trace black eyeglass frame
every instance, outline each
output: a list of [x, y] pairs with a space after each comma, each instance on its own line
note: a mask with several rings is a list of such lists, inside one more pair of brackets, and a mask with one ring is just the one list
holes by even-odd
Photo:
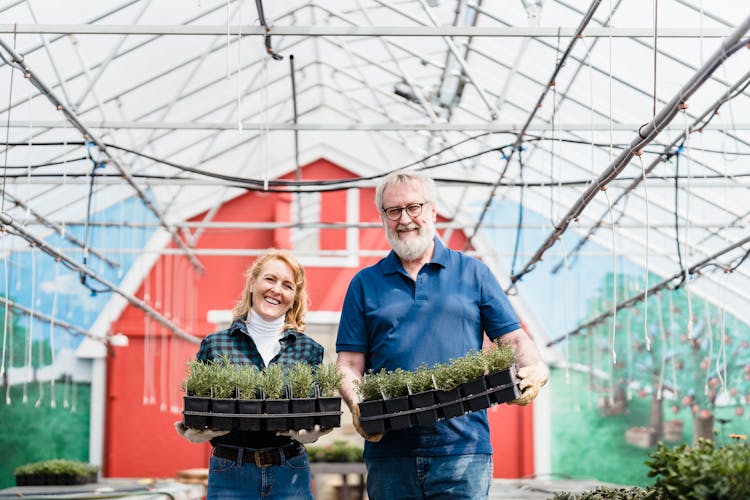
[[419, 217], [423, 210], [423, 206], [428, 202], [424, 202], [420, 203], [411, 203], [408, 205], [401, 207], [393, 207], [385, 208], [382, 210], [384, 214], [388, 219], [392, 221], [396, 221], [400, 220], [403, 212], [406, 211], [407, 215], [411, 218]]

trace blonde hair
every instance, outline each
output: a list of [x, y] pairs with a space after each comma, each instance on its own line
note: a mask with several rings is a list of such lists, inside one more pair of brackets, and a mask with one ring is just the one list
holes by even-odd
[[295, 285], [295, 298], [285, 317], [284, 330], [292, 328], [302, 333], [306, 327], [305, 318], [307, 310], [308, 297], [306, 291], [306, 285], [304, 269], [290, 251], [281, 249], [271, 249], [259, 257], [245, 273], [246, 280], [241, 299], [233, 309], [233, 319], [245, 319], [252, 306], [252, 287], [259, 275], [264, 265], [271, 260], [279, 260], [288, 265], [294, 275]]

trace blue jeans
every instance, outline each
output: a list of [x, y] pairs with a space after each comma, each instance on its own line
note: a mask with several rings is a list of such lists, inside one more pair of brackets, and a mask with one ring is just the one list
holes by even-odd
[[486, 499], [489, 494], [492, 475], [492, 456], [483, 454], [453, 456], [376, 458], [367, 460], [367, 490], [370, 500], [429, 499], [465, 499], [469, 500]]
[[281, 464], [267, 467], [258, 467], [253, 462], [241, 464], [233, 460], [226, 459], [212, 455], [210, 459], [207, 494], [206, 500], [251, 500], [255, 499], [302, 500], [313, 500], [309, 460], [307, 454], [303, 454], [289, 458], [284, 457]]

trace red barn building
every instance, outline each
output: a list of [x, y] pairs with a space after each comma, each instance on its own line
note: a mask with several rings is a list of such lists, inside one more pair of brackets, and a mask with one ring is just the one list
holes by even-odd
[[[326, 346], [326, 360], [335, 360], [334, 344], [336, 323], [349, 280], [360, 268], [372, 264], [389, 250], [374, 201], [374, 187], [308, 194], [304, 197], [310, 205], [295, 214], [292, 194], [261, 191], [251, 191], [223, 203], [218, 209], [195, 216], [191, 221], [198, 222], [209, 219], [214, 224], [200, 234], [193, 249], [206, 270], [197, 274], [183, 256], [170, 252], [168, 245], [145, 272], [136, 296], [158, 310], [182, 329], [201, 338], [217, 329], [224, 311], [230, 310], [239, 298], [243, 285], [243, 275], [257, 254], [270, 247], [292, 248], [305, 265], [310, 299], [308, 333]], [[106, 403], [103, 433], [102, 465], [104, 475], [110, 477], [173, 477], [178, 470], [207, 466], [211, 445], [193, 445], [178, 437], [173, 428], [173, 422], [181, 419], [182, 395], [180, 384], [185, 374], [185, 363], [195, 355], [198, 346], [175, 336], [169, 330], [146, 318], [142, 310], [129, 304], [112, 326], [112, 331], [125, 334], [129, 340], [128, 346], [111, 349], [107, 359]], [[534, 473], [533, 408], [502, 405], [488, 409], [495, 452], [495, 477], [521, 477]], [[301, 169], [302, 180], [345, 179], [355, 177], [352, 173], [326, 160], [318, 160]], [[447, 245], [455, 249], [462, 249], [467, 238], [463, 232], [439, 230]], [[293, 225], [296, 216], [319, 223], [312, 234], [296, 234]], [[341, 433], [349, 431], [349, 439], [359, 439], [351, 430], [348, 414], [343, 416]], [[248, 249], [244, 255], [236, 249]]]

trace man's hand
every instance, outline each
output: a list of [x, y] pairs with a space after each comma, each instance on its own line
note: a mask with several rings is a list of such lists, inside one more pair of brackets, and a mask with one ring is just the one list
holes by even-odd
[[360, 422], [360, 412], [358, 404], [356, 402], [352, 402], [349, 406], [352, 414], [352, 421], [355, 428], [360, 435], [366, 440], [372, 442], [377, 442], [381, 440], [384, 434], [376, 434], [370, 435], [366, 433], [362, 426]]
[[176, 421], [174, 424], [175, 429], [180, 436], [192, 443], [204, 443], [216, 437], [222, 436], [231, 432], [227, 430], [197, 429], [186, 428], [182, 421]]
[[279, 436], [288, 436], [297, 441], [303, 444], [308, 444], [313, 443], [318, 440], [319, 437], [329, 433], [334, 429], [330, 428], [321, 430], [320, 426], [316, 424], [313, 429], [309, 430], [301, 429], [303, 430], [291, 430], [275, 433]]
[[517, 399], [509, 402], [509, 404], [515, 404], [524, 406], [529, 404], [537, 395], [542, 386], [548, 381], [549, 371], [547, 367], [543, 362], [540, 361], [533, 364], [519, 368], [517, 375], [519, 382], [519, 386], [522, 392], [521, 396]]

